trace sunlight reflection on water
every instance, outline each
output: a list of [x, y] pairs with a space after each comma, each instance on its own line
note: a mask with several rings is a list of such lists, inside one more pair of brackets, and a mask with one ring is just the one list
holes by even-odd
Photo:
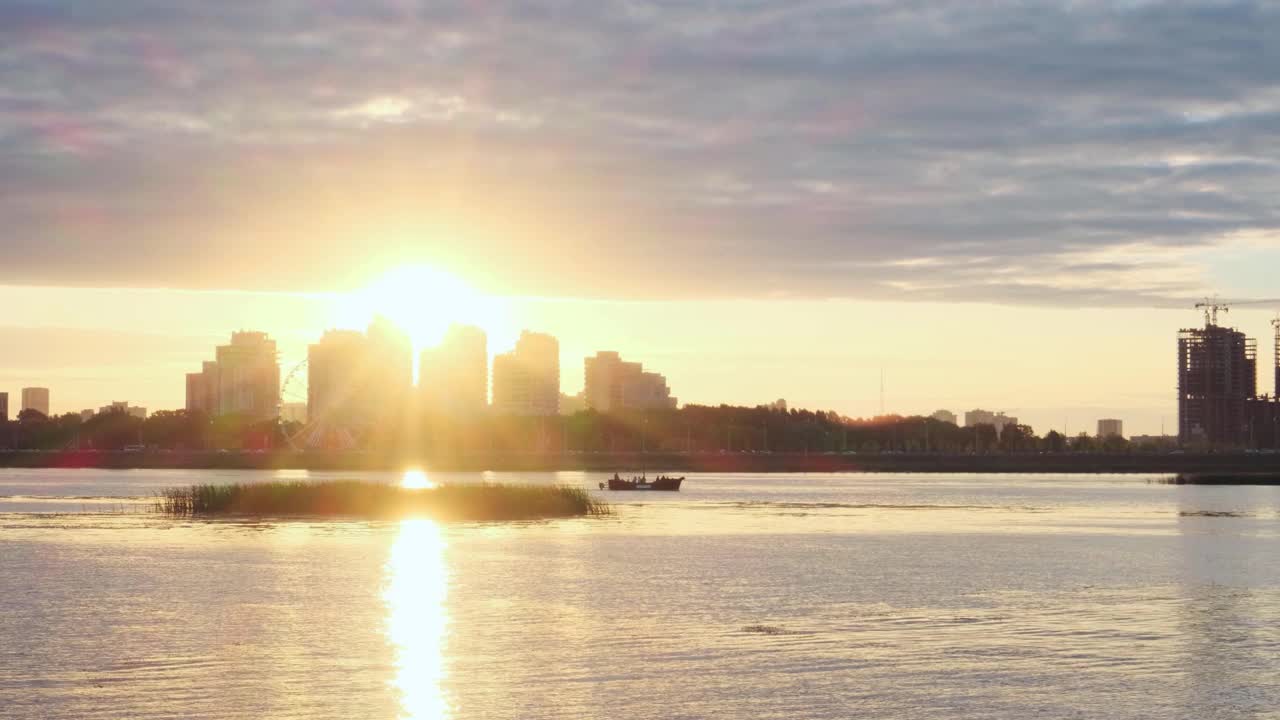
[[402, 717], [419, 720], [450, 717], [450, 709], [443, 694], [442, 683], [445, 677], [444, 648], [448, 622], [445, 604], [448, 591], [448, 571], [445, 560], [446, 542], [438, 524], [426, 519], [402, 520], [387, 563], [388, 586], [384, 597], [388, 608], [387, 632], [396, 650], [396, 674], [392, 682], [400, 693]]
[[[82, 471], [0, 472], [0, 497], [32, 511], [0, 511], [0, 718], [161, 718], [311, 720], [315, 718], [571, 719], [696, 717], [711, 720], [872, 717], [1019, 720], [1029, 717], [1199, 720], [1276, 717], [1280, 687], [1280, 488], [1150, 485], [1144, 478], [973, 476], [694, 476], [680, 493], [607, 496], [617, 513], [609, 518], [517, 523], [360, 522], [347, 519], [174, 520], [149, 513], [67, 512], [86, 496], [144, 498], [158, 484], [227, 479], [220, 473], [85, 476]], [[428, 473], [435, 483], [494, 481], [591, 484], [592, 475]], [[403, 471], [369, 476], [399, 485]], [[275, 474], [245, 472], [244, 479], [269, 480]]]

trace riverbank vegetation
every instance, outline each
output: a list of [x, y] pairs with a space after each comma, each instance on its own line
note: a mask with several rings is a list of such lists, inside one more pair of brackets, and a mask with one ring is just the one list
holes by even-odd
[[1274, 472], [1203, 472], [1199, 473], [1181, 473], [1171, 478], [1163, 478], [1157, 481], [1162, 484], [1221, 485], [1252, 485], [1273, 486], [1280, 485], [1280, 473]]
[[[441, 417], [406, 411], [399, 422], [341, 428], [341, 432], [309, 432], [297, 423], [249, 418], [232, 414], [213, 418], [186, 410], [156, 412], [144, 419], [121, 412], [100, 413], [83, 420], [76, 414], [48, 417], [26, 409], [15, 422], [0, 422], [0, 449], [58, 452], [115, 452], [138, 449], [191, 452], [266, 452], [303, 444], [314, 450], [367, 451], [391, 456], [414, 457], [426, 462], [464, 457], [559, 453], [886, 453], [1017, 454], [1040, 452], [1086, 454], [1168, 453], [1177, 447], [1173, 437], [1130, 441], [1114, 436], [1102, 439], [1083, 434], [1068, 436], [1051, 429], [1041, 437], [1027, 424], [1006, 425], [998, 431], [993, 425], [960, 426], [930, 417], [889, 415], [872, 418], [851, 418], [832, 411], [789, 409], [777, 404], [754, 407], [689, 405], [676, 409], [603, 413], [591, 410], [550, 417], [510, 416], [486, 413], [470, 417]], [[1261, 433], [1258, 442], [1280, 441], [1280, 433]]]
[[178, 517], [243, 516], [341, 516], [365, 519], [394, 519], [419, 516], [446, 521], [507, 521], [607, 515], [610, 507], [580, 487], [512, 484], [457, 484], [426, 488], [408, 488], [396, 485], [358, 480], [339, 480], [319, 482], [293, 481], [289, 482], [242, 483], [220, 485], [204, 484], [166, 489], [158, 495], [155, 505], [156, 512]]

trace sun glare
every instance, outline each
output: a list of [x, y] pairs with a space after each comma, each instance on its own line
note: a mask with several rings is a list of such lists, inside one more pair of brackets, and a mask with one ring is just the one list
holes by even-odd
[[401, 483], [402, 487], [409, 489], [427, 489], [436, 487], [436, 484], [430, 479], [425, 471], [421, 469], [410, 469], [405, 471], [402, 476]]
[[365, 288], [343, 298], [338, 306], [339, 326], [361, 329], [378, 316], [388, 319], [407, 333], [418, 350], [439, 343], [450, 325], [455, 323], [477, 325], [490, 334], [503, 332], [504, 314], [499, 301], [479, 293], [454, 275], [428, 265], [403, 265], [389, 271]]

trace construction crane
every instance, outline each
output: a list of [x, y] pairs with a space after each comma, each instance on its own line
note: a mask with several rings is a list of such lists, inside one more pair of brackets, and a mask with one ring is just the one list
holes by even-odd
[[1223, 300], [1216, 297], [1207, 298], [1195, 304], [1195, 308], [1204, 311], [1206, 326], [1218, 324], [1218, 311], [1225, 313], [1233, 306], [1258, 305], [1271, 305], [1280, 306], [1280, 299]]

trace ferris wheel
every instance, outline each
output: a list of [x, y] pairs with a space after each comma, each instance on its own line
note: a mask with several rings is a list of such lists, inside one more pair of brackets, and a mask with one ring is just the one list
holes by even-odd
[[324, 417], [312, 417], [308, 405], [308, 360], [304, 358], [285, 364], [288, 369], [281, 384], [279, 404], [282, 420], [297, 416], [286, 410], [296, 408], [300, 404], [305, 408], [302, 421], [295, 421], [286, 428], [285, 439], [290, 448], [296, 451], [319, 449], [349, 450], [356, 446], [355, 440], [348, 428], [334, 424]]

